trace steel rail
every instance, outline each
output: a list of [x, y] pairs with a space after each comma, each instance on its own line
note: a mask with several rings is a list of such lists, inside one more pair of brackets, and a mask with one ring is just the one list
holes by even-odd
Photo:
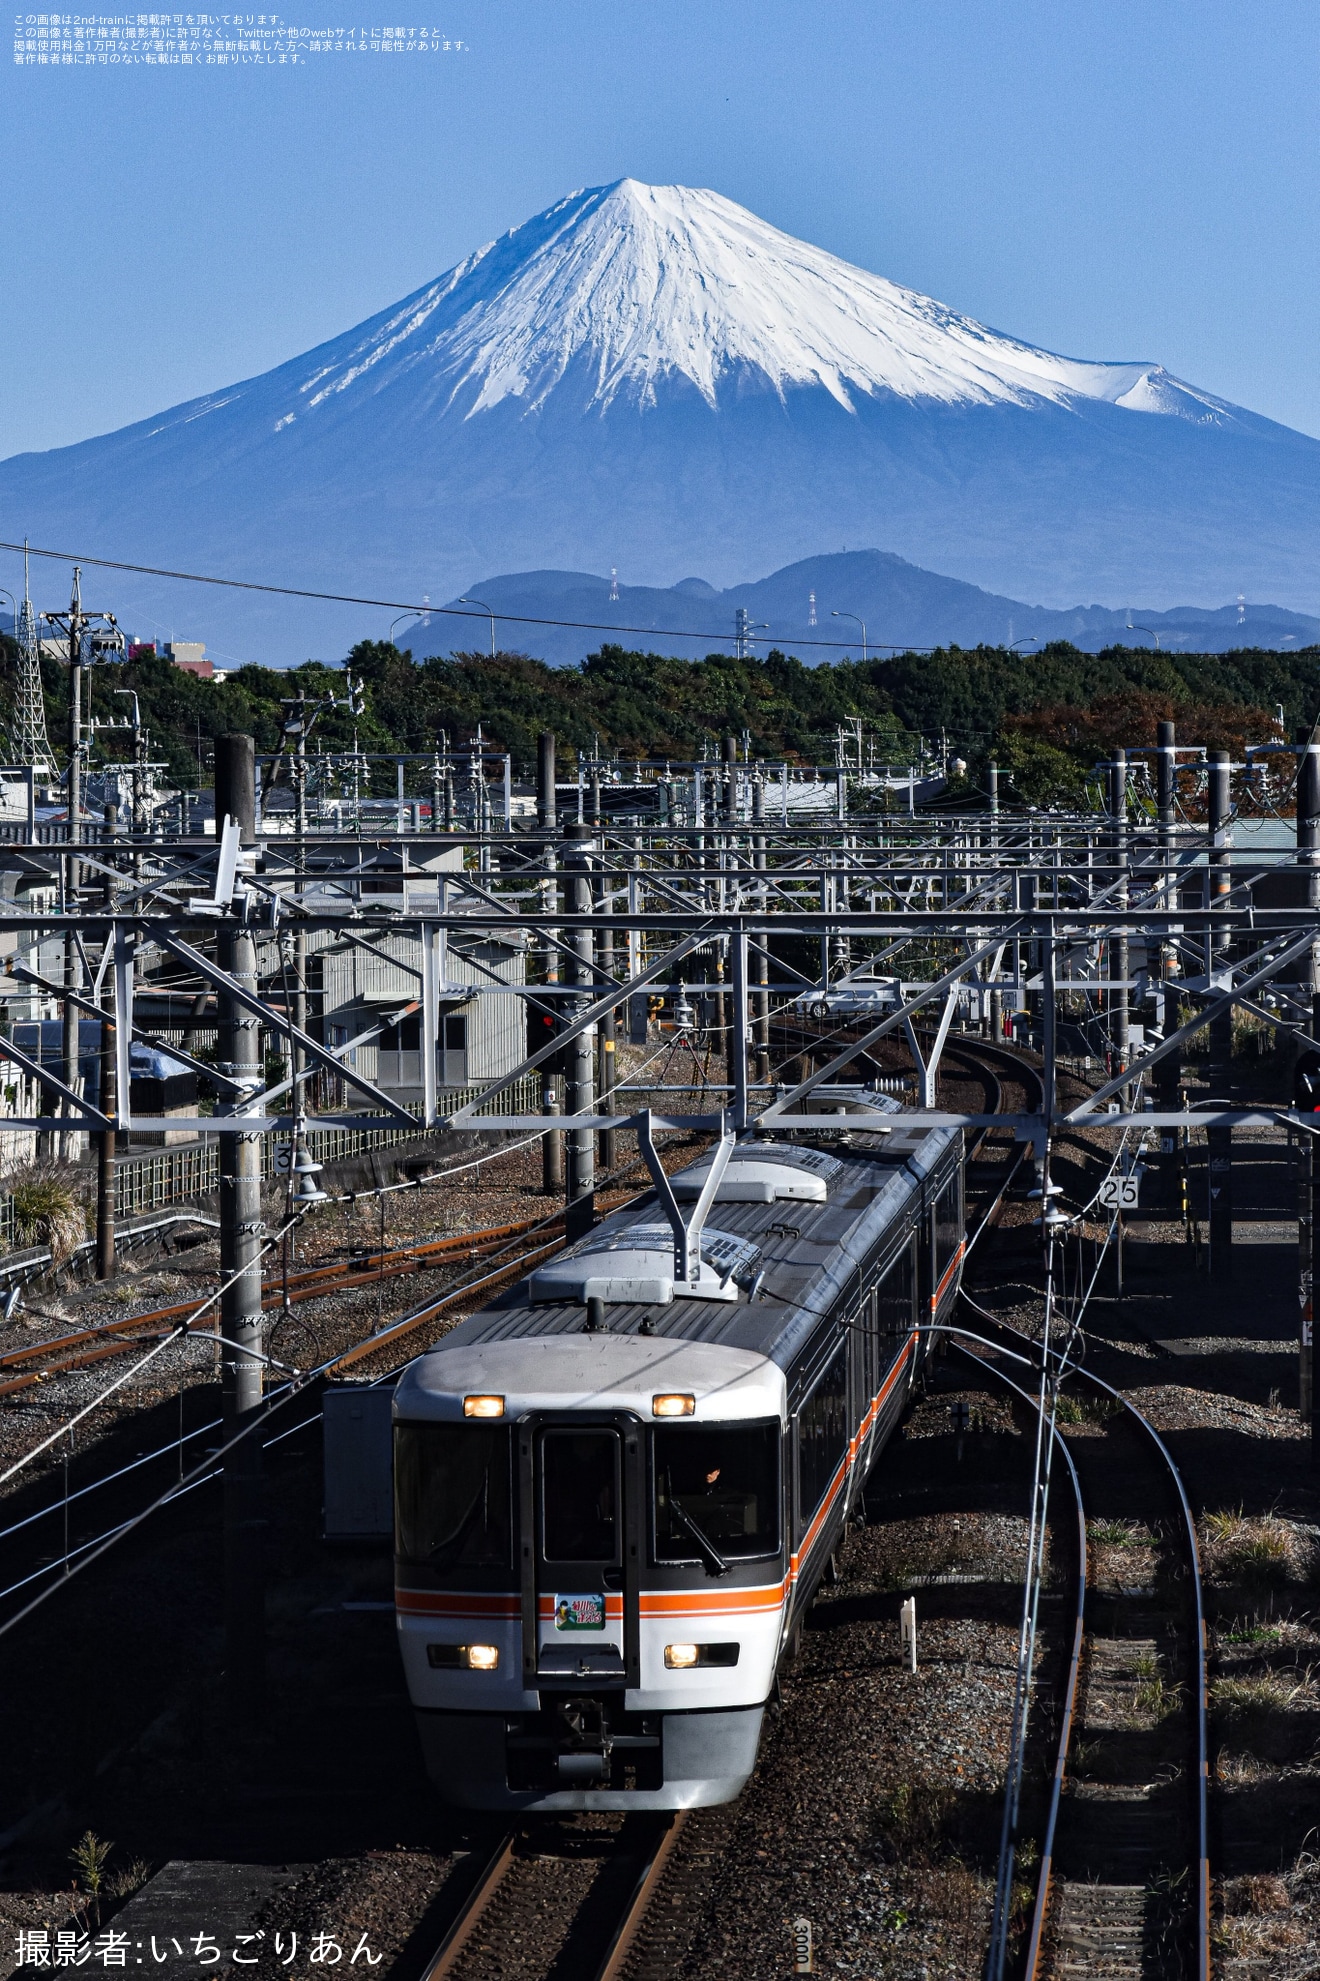
[[[1064, 1686], [1062, 1716], [1051, 1783], [1050, 1801], [1043, 1839], [1031, 1931], [1024, 1970], [1026, 1981], [1037, 1981], [1052, 1870], [1054, 1845], [1061, 1797], [1066, 1775], [1084, 1642], [1088, 1565], [1086, 1516], [1080, 1481], [1070, 1451], [1052, 1419], [1049, 1425], [1054, 1448], [1064, 1456], [1073, 1490], [1078, 1526], [1078, 1578], [1072, 1650]], [[993, 1374], [1039, 1415], [1037, 1399], [1001, 1371], [956, 1343], [961, 1353], [979, 1369]]]
[[[1089, 1382], [1126, 1410], [1153, 1444], [1173, 1484], [1186, 1537], [1190, 1566], [1195, 1645], [1193, 1661], [1195, 1678], [1196, 1817], [1195, 1821], [1197, 1865], [1195, 1981], [1211, 1981], [1210, 1933], [1209, 1770], [1207, 1647], [1204, 1595], [1195, 1520], [1182, 1476], [1165, 1442], [1149, 1419], [1122, 1391], [1082, 1365], [1066, 1359], [1059, 1373]], [[1033, 1352], [1040, 1347], [1030, 1336], [969, 1303], [999, 1331]]]
[[502, 1836], [482, 1868], [476, 1884], [419, 1977], [419, 1981], [444, 1981], [451, 1975], [512, 1864], [517, 1837], [517, 1831], [509, 1831]]
[[653, 1840], [644, 1852], [639, 1872], [601, 1962], [594, 1972], [594, 1981], [620, 1981], [641, 1928], [648, 1907], [659, 1885], [687, 1818], [686, 1810], [669, 1813], [656, 1824]]
[[[444, 1262], [447, 1255], [464, 1254], [469, 1261], [488, 1255], [490, 1250], [560, 1220], [536, 1220], [488, 1229], [298, 1272], [287, 1281], [287, 1303], [291, 1305], [343, 1291], [358, 1290]], [[0, 1382], [0, 1396], [12, 1394], [59, 1375], [131, 1349], [140, 1341], [168, 1331], [171, 1323], [192, 1310], [192, 1302], [148, 1311], [0, 1355], [0, 1369], [25, 1371]], [[276, 1275], [268, 1276], [262, 1294], [263, 1311], [277, 1311], [285, 1305], [285, 1283]]]

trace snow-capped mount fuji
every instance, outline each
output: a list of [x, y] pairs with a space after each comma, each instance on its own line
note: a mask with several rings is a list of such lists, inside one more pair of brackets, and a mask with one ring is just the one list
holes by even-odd
[[[1320, 444], [1173, 378], [1157, 364], [1090, 362], [1049, 354], [782, 233], [715, 192], [623, 182], [572, 194], [369, 321], [276, 370], [82, 445], [0, 463], [0, 534], [138, 562], [401, 600], [454, 595], [483, 570], [617, 567], [628, 582], [666, 585], [694, 567], [724, 586], [803, 556], [868, 542], [998, 591], [1062, 606], [1079, 597], [1164, 604], [1245, 592], [1296, 607], [1320, 606]], [[364, 615], [217, 593], [115, 581], [117, 607], [180, 621], [221, 649], [291, 659], [360, 632]]]
[[290, 406], [276, 426], [314, 415], [336, 395], [366, 384], [377, 391], [420, 372], [468, 417], [513, 399], [528, 413], [540, 409], [580, 360], [584, 371], [577, 389], [582, 409], [608, 409], [616, 399], [655, 408], [666, 391], [688, 383], [714, 411], [731, 390], [821, 388], [851, 413], [859, 396], [883, 393], [963, 405], [1091, 398], [1137, 410], [1215, 421], [1231, 408], [1172, 379], [1157, 366], [1084, 363], [1037, 350], [772, 228], [733, 202], [711, 191], [625, 181], [575, 194], [476, 254], [390, 312], [313, 355], [313, 368], [277, 373]]

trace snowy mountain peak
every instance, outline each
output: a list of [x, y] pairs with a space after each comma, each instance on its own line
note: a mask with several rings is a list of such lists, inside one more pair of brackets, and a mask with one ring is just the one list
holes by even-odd
[[650, 406], [661, 387], [688, 384], [713, 409], [731, 389], [822, 388], [849, 412], [874, 394], [956, 403], [1102, 400], [1131, 410], [1219, 423], [1232, 410], [1150, 365], [1076, 361], [1042, 351], [779, 231], [717, 192], [627, 180], [576, 192], [487, 246], [399, 305], [276, 374], [284, 400], [276, 419], [282, 429], [356, 387], [378, 390], [407, 375], [440, 410], [453, 405], [469, 417], [510, 400], [534, 409], [571, 373], [579, 380], [583, 406], [608, 407], [616, 398]]

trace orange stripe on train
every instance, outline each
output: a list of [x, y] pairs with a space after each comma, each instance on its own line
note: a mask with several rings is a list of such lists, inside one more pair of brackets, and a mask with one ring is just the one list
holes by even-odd
[[397, 1610], [409, 1614], [475, 1618], [490, 1617], [516, 1617], [521, 1611], [521, 1597], [516, 1594], [490, 1594], [474, 1592], [424, 1592], [399, 1588], [395, 1592], [395, 1602]]

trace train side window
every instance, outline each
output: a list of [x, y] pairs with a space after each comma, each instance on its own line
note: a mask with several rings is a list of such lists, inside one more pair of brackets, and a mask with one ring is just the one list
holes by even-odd
[[553, 1431], [543, 1433], [541, 1444], [543, 1551], [546, 1561], [609, 1563], [618, 1561], [619, 1439], [611, 1430]]
[[964, 1236], [961, 1213], [959, 1178], [955, 1173], [936, 1200], [933, 1212], [935, 1263], [935, 1286], [938, 1287], [955, 1256]]
[[512, 1556], [511, 1480], [511, 1440], [508, 1426], [436, 1423], [398, 1423], [395, 1428], [395, 1498], [397, 1554], [409, 1564], [441, 1573], [457, 1569], [511, 1566]]
[[799, 1514], [803, 1528], [820, 1504], [846, 1452], [848, 1437], [847, 1404], [847, 1343], [842, 1344], [798, 1413], [798, 1456]]
[[911, 1241], [901, 1256], [893, 1264], [874, 1290], [878, 1331], [882, 1344], [907, 1334], [913, 1324], [913, 1293], [915, 1273], [915, 1241]]
[[779, 1422], [733, 1427], [672, 1427], [653, 1432], [653, 1470], [655, 1497], [655, 1557], [657, 1561], [687, 1561], [700, 1558], [702, 1538], [722, 1556], [745, 1558], [778, 1553], [779, 1544]]

